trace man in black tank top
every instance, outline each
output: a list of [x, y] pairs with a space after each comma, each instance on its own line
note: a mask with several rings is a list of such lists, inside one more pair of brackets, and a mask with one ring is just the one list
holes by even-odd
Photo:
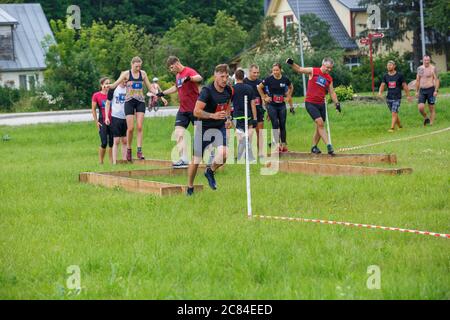
[[218, 65], [215, 69], [215, 78], [213, 83], [203, 88], [195, 105], [194, 114], [197, 120], [195, 123], [194, 134], [194, 151], [193, 160], [189, 166], [188, 173], [188, 185], [187, 196], [193, 195], [194, 189], [194, 180], [205, 149], [210, 145], [217, 147], [217, 151], [210, 167], [206, 168], [205, 175], [212, 190], [216, 190], [217, 186], [214, 175], [217, 169], [225, 164], [227, 156], [227, 151], [226, 130], [231, 127], [231, 114], [230, 102], [232, 95], [232, 90], [227, 84], [229, 76], [229, 69], [227, 65]]

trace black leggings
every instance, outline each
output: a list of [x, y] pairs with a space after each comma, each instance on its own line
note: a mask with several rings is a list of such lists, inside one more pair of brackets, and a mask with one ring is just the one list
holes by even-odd
[[102, 126], [101, 126], [99, 130], [99, 134], [101, 142], [101, 148], [104, 149], [106, 149], [108, 145], [110, 149], [111, 147], [112, 149], [114, 142], [113, 137], [113, 133], [111, 127], [112, 126], [107, 126], [104, 122], [100, 122]]
[[279, 129], [280, 131], [280, 135], [281, 143], [286, 143], [286, 127], [287, 111], [286, 106], [283, 102], [283, 104], [275, 105], [269, 104], [268, 109], [268, 114], [270, 118], [272, 125], [273, 130]]

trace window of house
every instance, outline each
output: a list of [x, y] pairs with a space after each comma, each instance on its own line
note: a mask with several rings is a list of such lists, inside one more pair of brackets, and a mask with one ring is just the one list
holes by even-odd
[[0, 60], [3, 60], [10, 61], [14, 60], [14, 56], [13, 37], [12, 30], [11, 26], [0, 26]]
[[286, 15], [288, 16], [284, 16], [284, 29], [286, 36], [288, 40], [292, 39], [293, 34], [294, 30], [294, 16], [292, 15]]
[[20, 89], [24, 89], [27, 90], [27, 76], [25, 75], [19, 75], [19, 87]]
[[28, 77], [30, 86], [30, 90], [34, 90], [36, 87], [36, 80], [34, 76], [35, 75], [32, 75]]

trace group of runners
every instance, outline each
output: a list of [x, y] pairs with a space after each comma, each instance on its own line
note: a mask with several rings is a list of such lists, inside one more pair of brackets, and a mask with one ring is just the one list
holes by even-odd
[[[132, 144], [136, 117], [137, 139], [137, 159], [145, 159], [142, 148], [143, 138], [143, 123], [146, 107], [145, 102], [144, 85], [147, 87], [150, 104], [160, 99], [167, 105], [166, 95], [178, 93], [180, 104], [175, 123], [175, 135], [180, 159], [172, 164], [174, 168], [188, 168], [188, 184], [187, 195], [193, 195], [195, 177], [206, 150], [210, 151], [210, 159], [204, 173], [212, 190], [218, 189], [214, 174], [226, 161], [228, 154], [229, 129], [235, 127], [238, 144], [237, 160], [241, 158], [245, 149], [245, 126], [247, 121], [250, 144], [254, 131], [256, 131], [258, 156], [260, 159], [265, 157], [261, 131], [264, 127], [265, 111], [272, 125], [273, 149], [280, 153], [288, 152], [286, 123], [288, 103], [291, 112], [295, 113], [292, 98], [294, 87], [291, 81], [283, 74], [282, 65], [278, 63], [273, 64], [271, 74], [264, 79], [260, 79], [260, 71], [257, 65], [250, 65], [247, 77], [241, 68], [234, 73], [234, 84], [230, 82], [230, 71], [227, 64], [216, 65], [213, 82], [201, 88], [203, 77], [195, 70], [182, 64], [177, 57], [172, 56], [167, 59], [167, 67], [176, 77], [175, 85], [168, 89], [162, 91], [156, 78], [151, 83], [146, 72], [141, 70], [142, 60], [138, 57], [133, 58], [130, 70], [122, 72], [119, 78], [112, 84], [107, 77], [100, 80], [101, 90], [92, 96], [92, 114], [100, 134], [101, 144], [99, 152], [99, 161], [103, 163], [108, 145], [110, 158], [116, 164], [118, 147], [122, 142], [122, 159], [132, 162]], [[328, 155], [334, 155], [334, 150], [329, 140], [325, 127], [327, 116], [326, 94], [329, 93], [337, 111], [341, 113], [341, 107], [333, 86], [333, 80], [330, 74], [335, 62], [330, 58], [325, 58], [320, 68], [302, 68], [290, 58], [285, 63], [299, 74], [305, 74], [309, 77], [305, 103], [305, 107], [315, 124], [311, 152], [317, 154], [322, 153], [318, 146], [321, 139], [326, 146]], [[417, 84], [420, 111], [424, 117], [424, 125], [433, 124], [435, 116], [434, 106], [439, 84], [435, 68], [430, 64], [429, 57], [425, 57], [423, 66], [418, 69]], [[391, 61], [387, 64], [388, 73], [384, 76], [379, 95], [388, 86], [387, 102], [392, 114], [392, 131], [396, 125], [402, 128], [398, 114], [401, 98], [401, 90], [404, 89], [409, 98], [409, 90], [402, 75], [396, 71], [395, 62]], [[192, 161], [189, 161], [185, 133], [190, 124], [194, 125], [194, 144]], [[430, 119], [425, 112], [424, 105], [428, 101], [431, 114]], [[255, 161], [254, 155], [250, 153], [250, 161]], [[96, 108], [101, 109], [97, 118]]]

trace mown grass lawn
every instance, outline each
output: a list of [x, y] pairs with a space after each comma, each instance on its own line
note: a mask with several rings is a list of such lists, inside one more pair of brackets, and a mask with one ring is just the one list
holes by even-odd
[[[26, 126], [14, 128], [0, 127], [0, 137], [8, 133], [12, 140], [0, 143], [0, 298], [5, 299], [258, 299], [450, 299], [450, 241], [446, 239], [393, 232], [301, 223], [248, 220], [246, 216], [245, 173], [243, 166], [231, 165], [217, 175], [219, 190], [214, 192], [208, 189], [192, 198], [183, 195], [163, 198], [79, 184], [79, 172], [127, 169], [137, 166], [97, 166], [98, 137], [92, 123]], [[449, 189], [450, 183], [450, 130], [438, 135], [383, 145], [358, 151], [370, 153], [396, 153], [399, 160], [398, 167], [412, 167], [415, 173], [406, 176], [346, 177], [321, 177], [280, 173], [274, 176], [260, 176], [258, 166], [252, 166], [253, 209], [255, 214], [328, 219], [450, 233]], [[343, 116], [330, 112], [333, 140], [336, 148], [358, 145], [421, 134], [450, 127], [450, 99], [441, 97], [435, 126], [425, 128], [414, 104], [403, 103], [401, 114], [405, 129], [389, 134], [390, 114], [384, 105], [345, 103]], [[144, 152], [148, 158], [169, 158], [173, 145], [170, 138], [174, 118], [146, 120]], [[288, 142], [291, 150], [309, 151], [313, 124], [302, 109], [288, 119]], [[80, 266], [82, 292], [76, 297], [66, 288], [67, 266]], [[381, 290], [367, 289], [368, 266], [379, 266], [381, 273]], [[196, 182], [206, 184], [201, 171]], [[170, 181], [185, 182], [186, 178], [178, 177]]]

